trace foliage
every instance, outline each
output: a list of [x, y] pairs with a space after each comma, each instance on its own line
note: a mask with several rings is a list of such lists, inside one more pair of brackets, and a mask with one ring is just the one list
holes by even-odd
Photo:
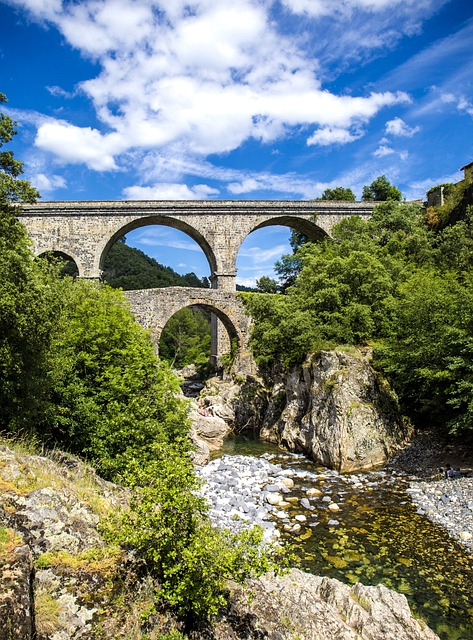
[[327, 188], [323, 193], [320, 200], [325, 201], [347, 201], [354, 202], [356, 198], [355, 195], [350, 188], [338, 186], [333, 189]]
[[[15, 158], [13, 152], [9, 151], [0, 151], [0, 207], [6, 203], [29, 202], [33, 202], [40, 196], [36, 189], [32, 187], [28, 181], [18, 178], [23, 172], [23, 163]], [[4, 113], [0, 112], [0, 148], [11, 141], [17, 132], [15, 128], [17, 123]], [[0, 92], [0, 104], [8, 102], [6, 96]]]
[[473, 186], [472, 182], [462, 181], [456, 184], [439, 185], [439, 187], [444, 187], [444, 203], [441, 205], [431, 206], [426, 209], [426, 221], [429, 226], [434, 229], [442, 229], [459, 221], [464, 220], [468, 217], [469, 208], [473, 205]]
[[34, 261], [30, 251], [26, 230], [18, 220], [12, 208], [3, 204], [0, 208], [0, 428], [11, 430], [29, 429], [34, 423], [34, 416], [41, 410], [44, 400], [44, 373], [49, 342], [57, 307], [57, 301], [47, 275], [47, 266]]
[[171, 439], [185, 432], [187, 427], [185, 403], [177, 398], [178, 381], [164, 365], [158, 363], [150, 336], [137, 324], [127, 306], [122, 293], [103, 284], [66, 278], [57, 283], [58, 296], [61, 301], [61, 311], [53, 334], [49, 365], [51, 385], [49, 412], [45, 416], [43, 430], [56, 442], [73, 452], [87, 457], [97, 466], [102, 474], [111, 477], [118, 473], [128, 458], [157, 439]]
[[160, 338], [159, 345], [160, 357], [168, 362], [171, 367], [180, 368], [192, 363], [199, 365], [208, 362], [211, 347], [210, 314], [198, 308], [184, 308], [172, 316], [165, 326]]
[[380, 175], [371, 184], [363, 187], [362, 198], [363, 201], [386, 201], [388, 200], [401, 201], [402, 195], [398, 188], [392, 185], [387, 179], [385, 175]]
[[130, 511], [124, 514], [118, 527], [112, 527], [110, 534], [122, 544], [132, 545], [146, 561], [149, 569], [160, 581], [160, 590], [158, 596], [174, 606], [180, 615], [206, 618], [216, 613], [226, 601], [225, 581], [230, 578], [241, 582], [250, 575], [258, 575], [264, 571], [278, 569], [272, 557], [276, 552], [275, 548], [261, 545], [263, 533], [259, 530], [251, 530], [238, 535], [225, 531], [219, 531], [210, 525], [207, 515], [207, 504], [197, 493], [198, 485], [191, 460], [179, 442], [172, 445], [154, 444], [151, 448], [150, 460], [144, 467], [137, 459], [129, 461], [126, 477], [128, 483], [135, 488]]
[[399, 395], [404, 411], [419, 424], [434, 424], [455, 431], [471, 430], [473, 426], [472, 384], [473, 346], [472, 262], [473, 258], [473, 211], [468, 207], [464, 219], [437, 232], [427, 226], [421, 206], [389, 200], [378, 205], [369, 221], [354, 217], [345, 219], [333, 229], [333, 237], [318, 244], [307, 243], [296, 254], [301, 272], [284, 296], [246, 294], [243, 299], [255, 321], [251, 342], [257, 362], [266, 370], [279, 361], [286, 367], [302, 362], [308, 352], [345, 344], [375, 344], [377, 363], [389, 377]]
[[256, 280], [256, 288], [258, 292], [263, 293], [279, 293], [279, 286], [276, 280], [273, 279], [268, 276], [263, 276]]
[[406, 410], [419, 423], [426, 420], [437, 426], [447, 425], [454, 432], [473, 428], [473, 280], [471, 274], [465, 275], [460, 282], [454, 272], [419, 269], [400, 287], [398, 296], [393, 302], [393, 313], [397, 323], [391, 325], [387, 338], [378, 348], [377, 355], [379, 363], [394, 382], [398, 393]]

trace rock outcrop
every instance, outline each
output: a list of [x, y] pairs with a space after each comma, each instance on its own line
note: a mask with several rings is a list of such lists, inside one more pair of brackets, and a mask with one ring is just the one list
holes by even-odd
[[333, 579], [316, 576], [293, 569], [283, 577], [265, 576], [249, 582], [245, 590], [235, 587], [225, 621], [219, 625], [215, 640], [237, 640], [242, 637], [237, 630], [244, 630], [246, 639], [289, 640], [296, 638], [307, 640], [405, 640], [438, 640], [438, 635], [412, 617], [405, 595], [395, 593], [382, 585], [366, 586], [359, 583], [351, 587]]
[[317, 355], [309, 357], [303, 365], [294, 368], [274, 385], [260, 434], [262, 439], [278, 443], [292, 451], [303, 453], [322, 465], [338, 470], [349, 471], [371, 467], [385, 462], [391, 453], [404, 442], [410, 434], [410, 428], [403, 421], [398, 411], [396, 399], [386, 382], [372, 369], [369, 356], [359, 352], [323, 351]]

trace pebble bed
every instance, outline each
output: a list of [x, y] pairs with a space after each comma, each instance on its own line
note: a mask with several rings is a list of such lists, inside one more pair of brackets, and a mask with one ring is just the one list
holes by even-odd
[[[324, 512], [324, 520], [328, 526], [335, 527], [340, 524], [335, 515], [344, 507], [343, 487], [349, 484], [359, 491], [379, 484], [397, 482], [396, 477], [383, 471], [346, 475], [325, 468], [322, 473], [313, 473], [295, 466], [305, 458], [298, 454], [285, 454], [284, 467], [271, 461], [275, 456], [270, 453], [260, 457], [223, 455], [197, 470], [204, 483], [200, 492], [210, 505], [210, 517], [216, 525], [236, 532], [257, 525], [263, 528], [265, 540], [271, 541], [281, 537], [278, 527], [290, 533], [298, 533], [304, 527], [314, 528], [320, 524], [320, 517]], [[304, 487], [304, 481], [315, 481], [324, 480], [324, 491], [311, 487]], [[304, 493], [303, 497], [291, 495], [296, 485]]]
[[[239, 455], [225, 455], [212, 461], [197, 471], [204, 482], [201, 491], [210, 506], [210, 517], [219, 526], [236, 532], [259, 524], [267, 541], [273, 541], [280, 537], [280, 529], [296, 534], [303, 527], [316, 527], [320, 523], [321, 509], [329, 514], [329, 519], [324, 518], [329, 526], [338, 526], [337, 513], [343, 506], [343, 485], [349, 484], [354, 489], [363, 490], [378, 484], [396, 483], [402, 478], [406, 482], [407, 476], [393, 471], [373, 471], [349, 475], [326, 469], [317, 474], [297, 467], [298, 461], [305, 459], [298, 454], [285, 454], [284, 466], [271, 461], [276, 457], [270, 453], [259, 457]], [[469, 551], [473, 553], [473, 478], [456, 478], [451, 480], [429, 481], [411, 481], [406, 491], [419, 513], [442, 526]], [[304, 487], [304, 480], [314, 481], [324, 479], [324, 492]], [[297, 497], [291, 495], [295, 484], [305, 490], [305, 495]]]
[[424, 515], [432, 521], [441, 525], [455, 538], [471, 552], [473, 552], [473, 478], [454, 478], [435, 481], [412, 481], [407, 491], [413, 502], [418, 507], [417, 512]]

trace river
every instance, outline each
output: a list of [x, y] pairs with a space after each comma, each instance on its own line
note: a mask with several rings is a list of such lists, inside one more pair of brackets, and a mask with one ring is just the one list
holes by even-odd
[[[415, 616], [424, 621], [444, 640], [473, 640], [473, 557], [442, 528], [417, 512], [406, 491], [408, 485], [406, 477], [389, 474], [382, 469], [354, 474], [338, 474], [316, 465], [302, 456], [283, 452], [272, 444], [240, 436], [231, 436], [225, 440], [224, 449], [213, 455], [264, 457], [288, 470], [310, 472], [306, 477], [292, 475], [295, 485], [285, 499], [290, 501], [286, 508], [287, 518], [274, 517], [282, 539], [293, 545], [303, 569], [317, 575], [326, 575], [350, 584], [358, 582], [368, 585], [381, 583], [405, 595]], [[321, 492], [311, 498], [310, 508], [303, 508], [300, 502], [311, 488]], [[296, 515], [305, 515], [305, 520], [298, 520], [296, 528], [292, 524]], [[329, 504], [336, 504], [340, 509], [331, 511]]]

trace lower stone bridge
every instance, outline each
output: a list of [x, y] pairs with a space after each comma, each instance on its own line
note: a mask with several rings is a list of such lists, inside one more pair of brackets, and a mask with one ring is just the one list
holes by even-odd
[[[183, 287], [170, 287], [141, 290], [134, 290], [125, 292], [136, 320], [145, 328], [150, 331], [157, 350], [160, 336], [168, 320], [176, 313], [186, 307], [197, 306], [212, 312], [211, 343], [211, 361], [216, 367], [219, 363], [219, 358], [224, 353], [229, 352], [231, 343], [236, 342], [235, 364], [239, 370], [248, 374], [253, 373], [254, 365], [249, 346], [251, 318], [246, 314], [242, 300], [232, 292], [214, 289]], [[226, 331], [219, 330], [219, 320]]]

